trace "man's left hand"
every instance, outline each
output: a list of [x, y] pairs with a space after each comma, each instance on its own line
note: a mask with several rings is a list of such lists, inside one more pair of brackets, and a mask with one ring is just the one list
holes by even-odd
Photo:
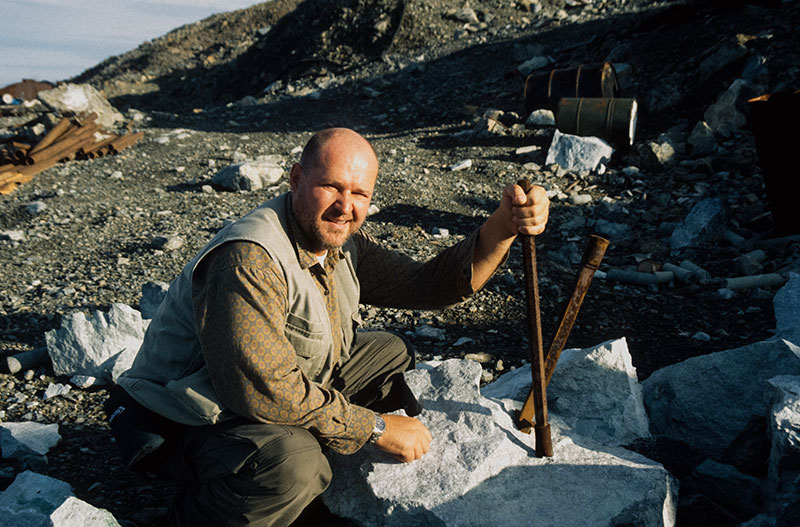
[[549, 199], [541, 186], [533, 185], [527, 194], [523, 190], [518, 184], [509, 184], [504, 190], [500, 206], [501, 211], [508, 216], [508, 226], [512, 236], [517, 234], [538, 235], [544, 231], [549, 215]]

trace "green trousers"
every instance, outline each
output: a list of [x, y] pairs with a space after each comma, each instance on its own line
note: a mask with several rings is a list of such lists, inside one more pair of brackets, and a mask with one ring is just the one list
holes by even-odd
[[[177, 482], [178, 488], [170, 510], [170, 523], [179, 527], [287, 526], [297, 518], [310, 502], [326, 490], [332, 477], [330, 466], [316, 438], [304, 428], [260, 423], [242, 419], [234, 419], [214, 425], [199, 427], [189, 427], [167, 442], [157, 454], [160, 474]], [[413, 354], [399, 336], [385, 332], [358, 332], [350, 360], [332, 374], [331, 386], [341, 392], [350, 402], [382, 412], [403, 408], [407, 389], [401, 373], [413, 367]]]

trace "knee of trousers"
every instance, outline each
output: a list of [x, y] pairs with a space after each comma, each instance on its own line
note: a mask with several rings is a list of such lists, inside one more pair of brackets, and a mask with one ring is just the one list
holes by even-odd
[[332, 477], [330, 466], [316, 438], [308, 430], [292, 427], [286, 427], [288, 433], [280, 439], [262, 447], [256, 452], [248, 466], [254, 482], [258, 487], [271, 487], [279, 492], [320, 494], [328, 487]]
[[403, 357], [407, 362], [406, 370], [414, 369], [415, 365], [416, 351], [413, 345], [404, 335], [390, 331], [386, 331], [390, 336], [388, 345], [394, 354], [399, 357]]

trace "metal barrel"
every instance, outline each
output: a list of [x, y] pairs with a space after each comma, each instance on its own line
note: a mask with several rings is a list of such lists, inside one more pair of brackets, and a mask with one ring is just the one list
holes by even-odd
[[636, 99], [628, 98], [562, 98], [558, 103], [555, 113], [556, 128], [563, 133], [581, 136], [593, 136], [601, 138], [621, 149], [628, 148], [633, 144], [637, 122], [638, 106]]
[[791, 93], [778, 93], [762, 95], [748, 101], [749, 117], [749, 124], [754, 136], [756, 151], [776, 232], [781, 235], [800, 234], [800, 223], [797, 219], [795, 189], [799, 181], [796, 171], [786, 169], [794, 165], [795, 150], [800, 136], [796, 123], [800, 122], [800, 89]]
[[554, 69], [548, 74], [532, 74], [526, 78], [524, 95], [526, 111], [530, 112], [536, 109], [543, 108], [554, 110], [561, 98], [583, 98], [587, 97], [598, 98], [616, 98], [619, 94], [619, 86], [615, 70], [612, 64], [608, 62], [597, 64], [584, 64], [570, 68]]

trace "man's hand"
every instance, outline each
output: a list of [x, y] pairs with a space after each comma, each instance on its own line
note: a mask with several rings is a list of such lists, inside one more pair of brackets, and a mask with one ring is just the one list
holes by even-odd
[[410, 462], [420, 458], [428, 452], [432, 436], [429, 430], [416, 418], [399, 415], [381, 414], [386, 424], [386, 429], [384, 433], [375, 443], [379, 448], [392, 455], [402, 462]]
[[513, 242], [518, 234], [537, 235], [544, 231], [549, 215], [549, 200], [544, 189], [539, 186], [532, 186], [527, 195], [518, 184], [510, 184], [503, 190], [500, 205], [488, 218], [481, 228], [476, 245], [473, 261], [472, 288], [476, 290], [482, 287], [503, 260]]
[[500, 206], [500, 212], [508, 218], [509, 231], [512, 236], [517, 234], [538, 235], [544, 231], [549, 215], [549, 200], [544, 189], [540, 186], [533, 185], [527, 195], [518, 184], [509, 184], [504, 190]]

